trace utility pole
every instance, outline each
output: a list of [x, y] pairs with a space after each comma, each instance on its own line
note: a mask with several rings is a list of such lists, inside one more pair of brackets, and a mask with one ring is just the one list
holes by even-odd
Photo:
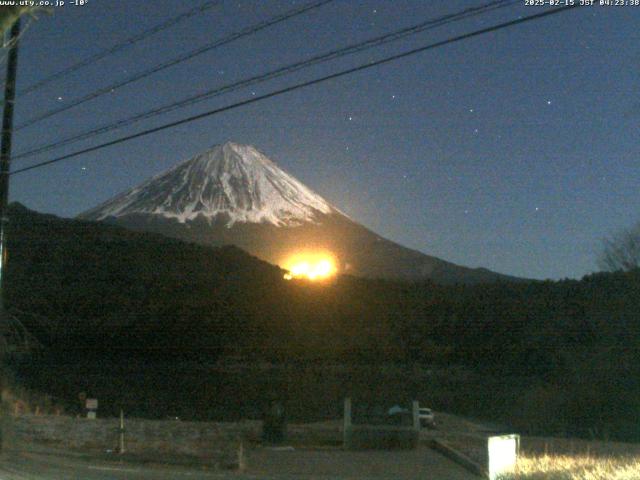
[[18, 40], [20, 33], [20, 18], [12, 26], [10, 33], [8, 58], [5, 89], [0, 151], [0, 317], [2, 333], [6, 331], [7, 323], [4, 288], [7, 252], [6, 251], [6, 230], [8, 219], [9, 180], [12, 142], [14, 106], [16, 87], [16, 80], [18, 45]]
[[[12, 27], [10, 32], [4, 102], [0, 150], [0, 335], [6, 335], [8, 331], [8, 324], [9, 320], [5, 306], [5, 291], [6, 259], [7, 255], [5, 242], [8, 210], [9, 182], [14, 105], [16, 86], [16, 80], [18, 45], [18, 41], [20, 33], [20, 18], [18, 18]], [[4, 370], [6, 339], [2, 339], [0, 355], [0, 396], [5, 385]], [[3, 418], [0, 427], [0, 450], [3, 442], [2, 428]]]

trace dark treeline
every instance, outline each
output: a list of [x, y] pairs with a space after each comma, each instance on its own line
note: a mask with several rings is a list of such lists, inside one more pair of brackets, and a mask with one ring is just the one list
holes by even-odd
[[[448, 371], [453, 365], [473, 374], [458, 383], [456, 398], [465, 396], [480, 409], [475, 416], [510, 422], [522, 431], [640, 439], [640, 272], [594, 274], [579, 280], [441, 286], [429, 282], [409, 283], [341, 277], [327, 285], [284, 280], [282, 271], [233, 247], [213, 249], [100, 224], [61, 219], [32, 212], [14, 204], [9, 238], [8, 305], [47, 349], [16, 366], [25, 382], [70, 396], [78, 378], [100, 378], [123, 391], [119, 365], [161, 365], [198, 365], [200, 369], [227, 357], [252, 365], [267, 362], [305, 366], [333, 363], [350, 366], [397, 365], [415, 372], [391, 382], [373, 374], [369, 380], [397, 390], [399, 383], [415, 383], [416, 371]], [[475, 413], [460, 400], [448, 402], [441, 392], [450, 390], [445, 377], [437, 376], [428, 387], [414, 384], [415, 395], [427, 390], [437, 407]], [[339, 398], [346, 381], [331, 387], [326, 379], [320, 383]], [[56, 364], [56, 375], [40, 373]]]

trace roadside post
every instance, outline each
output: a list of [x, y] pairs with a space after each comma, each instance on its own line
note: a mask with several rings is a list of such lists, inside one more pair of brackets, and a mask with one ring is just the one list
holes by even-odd
[[419, 408], [419, 402], [415, 399], [412, 403], [412, 410], [413, 428], [418, 431], [420, 430]]
[[125, 437], [124, 416], [123, 411], [121, 408], [120, 415], [119, 436], [119, 453], [123, 455], [126, 451], [125, 446]]
[[344, 423], [344, 431], [347, 431], [351, 426], [352, 421], [351, 402], [351, 398], [347, 397], [344, 401], [344, 419], [343, 417]]
[[351, 430], [352, 424], [352, 409], [351, 398], [347, 396], [344, 400], [343, 428], [343, 448], [347, 448], [350, 443]]

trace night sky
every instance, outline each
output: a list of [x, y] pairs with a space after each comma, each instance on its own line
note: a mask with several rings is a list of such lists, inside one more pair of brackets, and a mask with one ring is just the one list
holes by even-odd
[[[577, 278], [594, 270], [602, 238], [640, 220], [640, 28], [640, 7], [585, 7], [443, 47], [345, 77], [12, 177], [10, 197], [36, 210], [71, 217], [208, 148], [228, 140], [251, 144], [357, 221], [389, 239], [458, 264], [532, 278]], [[211, 88], [270, 70], [306, 57], [484, 2], [401, 0], [337, 0], [314, 11], [222, 47], [15, 133], [14, 153]], [[198, 4], [174, 0], [90, 0], [84, 7], [64, 6], [32, 22], [21, 40], [17, 88], [22, 88]], [[246, 0], [222, 1], [221, 5], [17, 100], [15, 123], [20, 124], [35, 115], [304, 2]], [[13, 162], [14, 169], [157, 125], [418, 46], [542, 11], [545, 7], [526, 7], [520, 4], [413, 36], [391, 45], [334, 61], [45, 154]]]

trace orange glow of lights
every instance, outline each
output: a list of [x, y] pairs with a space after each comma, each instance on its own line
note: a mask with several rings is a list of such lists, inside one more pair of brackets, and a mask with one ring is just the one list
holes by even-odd
[[288, 280], [294, 279], [324, 280], [334, 276], [337, 272], [333, 258], [327, 254], [299, 254], [293, 256], [286, 261], [284, 267], [288, 272], [283, 277]]

